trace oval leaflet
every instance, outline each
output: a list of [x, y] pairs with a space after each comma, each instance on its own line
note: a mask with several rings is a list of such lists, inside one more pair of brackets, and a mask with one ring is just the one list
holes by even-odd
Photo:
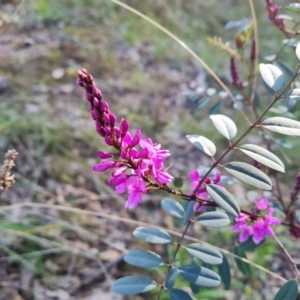
[[210, 140], [205, 137], [196, 135], [188, 135], [186, 136], [191, 143], [200, 150], [206, 154], [212, 157], [215, 155], [216, 151], [216, 146]]
[[171, 236], [167, 232], [157, 228], [151, 227], [139, 227], [134, 230], [133, 234], [135, 237], [150, 243], [163, 244], [170, 243], [173, 241]]
[[145, 276], [135, 275], [131, 275], [133, 276], [129, 276], [121, 278], [115, 281], [112, 286], [112, 291], [116, 293], [123, 294], [137, 294], [146, 292], [151, 290], [156, 287], [156, 282], [150, 278]]
[[144, 250], [131, 250], [124, 256], [124, 260], [129, 264], [139, 267], [146, 268], [157, 267], [163, 264], [164, 263], [161, 257], [157, 254], [153, 252]]

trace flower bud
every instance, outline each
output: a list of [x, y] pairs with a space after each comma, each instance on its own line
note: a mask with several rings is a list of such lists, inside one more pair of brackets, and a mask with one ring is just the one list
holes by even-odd
[[114, 126], [116, 122], [116, 118], [115, 115], [110, 113], [109, 116], [109, 122], [111, 127], [115, 127]]
[[106, 124], [109, 124], [109, 115], [107, 113], [103, 113], [103, 119]]
[[111, 138], [110, 137], [106, 135], [104, 139], [106, 144], [110, 146], [113, 146], [113, 142]]
[[93, 99], [93, 95], [88, 92], [86, 92], [85, 97], [86, 95], [86, 99], [89, 101], [92, 101]]
[[117, 139], [121, 136], [119, 128], [115, 127], [114, 128], [113, 130]]
[[93, 99], [93, 104], [95, 107], [99, 107], [100, 106], [100, 102], [95, 96]]
[[98, 151], [97, 156], [101, 159], [111, 158], [113, 155], [111, 153], [100, 151]]
[[107, 112], [109, 111], [109, 107], [107, 103], [105, 101], [101, 101], [100, 103], [100, 107], [102, 111]]
[[120, 131], [121, 137], [124, 137], [128, 131], [129, 129], [129, 122], [127, 120], [122, 118], [121, 122], [120, 123]]

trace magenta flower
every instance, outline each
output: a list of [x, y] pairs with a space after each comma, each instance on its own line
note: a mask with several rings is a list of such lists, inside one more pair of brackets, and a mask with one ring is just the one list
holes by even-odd
[[[102, 100], [102, 93], [96, 86], [92, 76], [84, 69], [80, 69], [78, 73], [77, 83], [86, 90], [85, 96], [89, 104], [91, 115], [95, 122], [96, 131], [104, 140], [107, 145], [113, 147], [118, 153], [99, 151], [97, 156], [102, 160], [101, 163], [93, 167], [93, 170], [97, 172], [103, 172], [113, 168], [108, 184], [115, 186], [117, 194], [121, 194], [127, 191], [129, 196], [126, 204], [126, 208], [131, 209], [137, 206], [142, 201], [142, 196], [148, 192], [145, 182], [152, 184], [163, 185], [172, 181], [173, 177], [167, 173], [167, 168], [164, 167], [164, 160], [170, 156], [169, 150], [161, 150], [161, 145], [153, 143], [151, 139], [142, 139], [141, 129], [137, 129], [133, 137], [129, 131], [130, 125], [128, 121], [122, 118], [119, 127], [116, 126], [117, 122], [116, 116], [111, 112], [108, 104]], [[112, 158], [117, 157], [117, 161]]]
[[257, 209], [261, 211], [262, 210], [266, 210], [268, 206], [268, 198], [263, 198], [262, 200], [258, 201], [254, 201], [255, 205], [256, 205]]
[[[197, 190], [196, 195], [197, 196], [203, 200], [210, 200], [210, 196], [209, 195], [206, 191], [206, 184], [211, 184], [209, 183], [218, 184], [221, 179], [221, 176], [219, 171], [217, 171], [214, 176], [210, 178], [208, 176], [205, 180], [203, 184], [201, 184], [200, 188]], [[201, 180], [201, 176], [197, 170], [193, 170], [190, 174], [189, 176], [191, 180], [191, 190], [194, 191], [198, 185]], [[194, 210], [198, 212], [202, 212], [203, 211], [205, 207], [198, 203], [196, 203], [194, 207]]]
[[[236, 224], [232, 228], [232, 232], [239, 232], [239, 241], [242, 243], [248, 240], [248, 239], [252, 234], [253, 243], [258, 244], [264, 240], [266, 236], [273, 236], [274, 232], [270, 225], [277, 225], [281, 224], [281, 221], [273, 216], [274, 210], [272, 207], [268, 207], [268, 198], [264, 198], [259, 201], [255, 201], [255, 204], [260, 214], [264, 210], [268, 209], [268, 215], [260, 216], [256, 211], [252, 211], [251, 217], [242, 213], [237, 217], [235, 218]], [[255, 219], [253, 222], [253, 217]]]

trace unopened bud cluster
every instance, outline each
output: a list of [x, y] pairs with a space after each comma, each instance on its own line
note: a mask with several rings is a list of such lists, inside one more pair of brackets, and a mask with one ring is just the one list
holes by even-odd
[[273, 23], [275, 25], [281, 30], [284, 31], [285, 27], [284, 19], [278, 18], [279, 10], [279, 6], [273, 3], [273, 0], [267, 0], [266, 3], [267, 3], [266, 8], [268, 12], [268, 16], [269, 18]]

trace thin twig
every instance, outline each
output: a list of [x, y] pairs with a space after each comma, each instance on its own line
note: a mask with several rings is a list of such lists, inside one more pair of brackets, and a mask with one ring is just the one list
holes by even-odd
[[296, 261], [295, 263], [294, 261], [289, 253], [285, 247], [281, 242], [276, 236], [275, 233], [273, 237], [277, 243], [286, 255], [289, 261], [290, 261], [294, 268], [296, 272], [296, 278], [297, 280], [300, 276], [299, 270], [298, 269]]
[[249, 0], [249, 4], [251, 9], [252, 18], [254, 34], [255, 48], [255, 56], [253, 72], [254, 77], [253, 78], [251, 90], [250, 102], [251, 102], [253, 106], [254, 102], [254, 97], [256, 88], [257, 80], [256, 71], [258, 67], [259, 46], [258, 34], [257, 21], [253, 0]]

